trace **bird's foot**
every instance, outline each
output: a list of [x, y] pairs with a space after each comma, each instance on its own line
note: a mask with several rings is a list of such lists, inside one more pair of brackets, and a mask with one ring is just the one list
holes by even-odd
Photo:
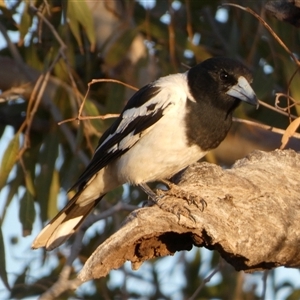
[[[149, 199], [152, 205], [159, 203], [157, 202], [165, 195], [158, 195], [154, 192], [151, 189], [147, 184], [143, 183], [138, 185], [140, 186], [140, 187], [148, 196], [148, 201]], [[148, 203], [149, 205], [149, 200]]]
[[196, 220], [193, 215], [191, 210], [187, 207], [183, 205], [178, 205], [176, 204], [171, 206], [163, 202], [158, 206], [161, 208], [161, 209], [167, 212], [169, 212], [173, 214], [177, 217], [179, 221], [181, 220], [181, 216], [183, 216], [190, 219], [191, 220], [195, 223], [197, 223]]
[[203, 198], [196, 194], [191, 192], [186, 191], [182, 189], [176, 185], [166, 180], [162, 180], [162, 184], [163, 182], [169, 189], [169, 190], [164, 192], [165, 194], [179, 198], [183, 199], [187, 201], [189, 205], [194, 205], [203, 212], [206, 207], [207, 207], [207, 203]]

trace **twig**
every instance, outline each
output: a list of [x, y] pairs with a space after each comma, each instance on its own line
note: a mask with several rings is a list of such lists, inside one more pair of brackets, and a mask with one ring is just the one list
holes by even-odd
[[76, 121], [80, 121], [96, 119], [102, 119], [102, 120], [111, 118], [115, 118], [119, 116], [119, 114], [104, 114], [106, 115], [94, 116], [79, 116], [75, 118], [72, 118], [66, 119], [62, 121], [58, 122], [58, 125], [61, 125], [68, 122]]
[[265, 271], [264, 271], [262, 279], [263, 284], [263, 288], [261, 298], [259, 299], [263, 300], [265, 299], [267, 287], [267, 280], [269, 273], [269, 271], [267, 270]]
[[73, 261], [77, 258], [80, 251], [82, 247], [82, 240], [85, 233], [88, 228], [95, 223], [99, 221], [107, 218], [113, 215], [118, 212], [123, 211], [128, 211], [130, 212], [138, 208], [136, 206], [128, 204], [127, 204], [121, 201], [120, 200], [117, 204], [99, 214], [91, 214], [85, 221], [76, 234], [74, 243], [72, 245], [71, 252], [67, 260], [66, 264], [71, 265], [72, 265]]
[[82, 112], [85, 104], [86, 99], [89, 93], [91, 85], [101, 82], [108, 82], [117, 83], [125, 86], [136, 91], [139, 89], [133, 86], [118, 80], [112, 79], [94, 79], [88, 83], [88, 88], [86, 93], [80, 106], [77, 117], [75, 118], [70, 118], [62, 121], [57, 124], [60, 125], [67, 122], [76, 121], [86, 120], [95, 119], [103, 119], [114, 118], [119, 116], [119, 114], [109, 114], [98, 116], [82, 116]]
[[0, 23], [0, 31], [4, 38], [7, 44], [7, 46], [13, 58], [17, 63], [22, 64], [23, 64], [23, 59], [14, 43], [13, 44], [7, 32], [9, 31], [3, 26], [1, 22]]
[[18, 159], [22, 156], [25, 151], [30, 147], [30, 132], [33, 119], [40, 103], [44, 92], [49, 80], [51, 72], [59, 59], [59, 54], [58, 54], [47, 71], [46, 74], [41, 75], [38, 79], [31, 94], [31, 96], [28, 103], [26, 114], [26, 118], [22, 125], [20, 127], [18, 131], [19, 133], [23, 131], [26, 126], [26, 130], [24, 134], [24, 142], [22, 147], [19, 151], [18, 155]]
[[186, 28], [190, 42], [192, 43], [193, 37], [194, 33], [193, 35], [192, 20], [190, 4], [190, 0], [185, 0], [186, 11], [187, 21]]
[[209, 275], [205, 278], [204, 279], [200, 285], [196, 290], [193, 295], [189, 298], [187, 299], [190, 300], [195, 300], [198, 295], [202, 289], [205, 285], [206, 283], [210, 282], [210, 281], [216, 273], [217, 273], [222, 269], [223, 265], [223, 258], [222, 260], [221, 256], [218, 264], [216, 268], [212, 271], [210, 275]]
[[66, 45], [54, 27], [49, 21], [35, 6], [31, 4], [30, 7], [31, 10], [46, 24], [58, 42], [60, 46], [59, 52], [64, 61], [65, 61], [71, 83], [71, 85], [74, 91], [74, 94], [77, 96], [78, 104], [81, 98], [81, 95], [78, 90], [75, 82], [69, 62], [65, 53], [67, 47]]
[[69, 280], [72, 270], [72, 265], [73, 261], [77, 258], [80, 251], [82, 247], [82, 240], [85, 233], [88, 228], [93, 224], [98, 221], [106, 218], [122, 210], [131, 211], [135, 210], [138, 207], [119, 201], [118, 203], [109, 209], [98, 215], [90, 215], [80, 228], [76, 234], [74, 243], [72, 245], [71, 252], [68, 258], [66, 263], [61, 272], [58, 280], [40, 297], [40, 300], [48, 300], [57, 299], [60, 295], [68, 290], [75, 289], [79, 287], [83, 282], [77, 279]]
[[[252, 62], [258, 47], [257, 43], [258, 44], [261, 38], [262, 32], [261, 34], [263, 27], [262, 25], [259, 21], [258, 26], [256, 31], [256, 35], [255, 33], [253, 40], [249, 53], [247, 57], [247, 62], [250, 63]], [[261, 16], [264, 12], [264, 9], [261, 10]]]
[[31, 9], [33, 13], [37, 15], [48, 27], [62, 48], [66, 49], [67, 47], [63, 41], [54, 27], [46, 17], [32, 4], [30, 4], [29, 8]]
[[[252, 121], [238, 118], [233, 117], [233, 121], [236, 122], [247, 124], [253, 126], [264, 129], [265, 130], [277, 133], [283, 135], [285, 132], [285, 130], [277, 128], [272, 126], [266, 125]], [[299, 139], [300, 139], [300, 133], [294, 133], [293, 137]]]
[[50, 288], [44, 293], [40, 296], [39, 300], [47, 300], [58, 299], [58, 295], [59, 296], [64, 292], [68, 290], [73, 290], [79, 287], [82, 283], [78, 278], [72, 279], [74, 280], [69, 280], [69, 278], [72, 272], [72, 267], [67, 265], [65, 265], [60, 273], [59, 278], [51, 288]]
[[276, 107], [276, 98], [275, 101], [275, 107], [271, 105], [259, 100], [259, 103], [260, 105], [265, 107], [276, 112], [285, 116], [291, 117], [292, 119], [296, 119], [297, 117], [297, 116], [290, 114], [289, 114], [286, 112], [281, 109], [283, 108]]
[[[298, 105], [300, 105], [300, 102], [298, 102], [292, 97], [288, 95], [281, 93], [276, 93], [275, 103], [275, 107], [280, 111], [284, 111], [288, 110], [292, 107]], [[294, 103], [284, 108], [279, 106], [280, 101], [280, 97], [285, 97], [289, 100], [293, 101]], [[290, 113], [286, 113], [286, 114], [292, 118], [292, 115]], [[294, 116], [293, 116], [293, 117], [298, 118]]]
[[240, 5], [231, 3], [223, 3], [222, 6], [231, 6], [236, 7], [240, 9], [248, 12], [251, 14], [263, 24], [263, 25], [271, 34], [276, 40], [284, 49], [292, 58], [297, 65], [298, 66], [300, 67], [300, 62], [297, 58], [293, 53], [293, 52], [289, 50], [289, 49], [279, 37], [267, 23], [267, 22], [262, 19], [258, 14], [248, 7], [244, 7]]
[[[6, 40], [8, 47], [13, 58], [16, 64], [28, 79], [28, 82], [32, 83], [36, 81], [36, 77], [26, 65], [18, 51], [18, 50], [14, 43], [12, 43], [7, 33], [6, 29], [0, 22], [0, 30]], [[85, 153], [81, 150], [77, 148], [77, 144], [74, 135], [70, 129], [63, 123], [60, 128], [67, 141], [70, 146], [71, 151], [77, 155], [79, 159], [83, 162], [86, 167], [89, 163], [89, 159]], [[49, 96], [44, 94], [42, 98], [42, 102], [45, 107], [47, 107], [50, 113], [55, 122], [58, 122], [62, 120], [62, 116], [60, 111]], [[58, 86], [57, 79], [51, 78], [54, 83]], [[63, 86], [65, 84], [60, 82]]]

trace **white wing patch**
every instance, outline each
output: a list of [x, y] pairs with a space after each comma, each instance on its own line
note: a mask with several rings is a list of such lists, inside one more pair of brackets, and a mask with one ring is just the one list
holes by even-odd
[[[165, 97], [159, 94], [152, 99], [144, 104], [140, 107], [132, 108], [125, 110], [122, 115], [122, 120], [114, 133], [109, 135], [103, 142], [96, 150], [97, 151], [104, 145], [112, 138], [116, 135], [122, 133], [127, 127], [127, 126], [137, 118], [143, 116], [147, 116], [155, 113], [159, 110], [163, 110], [170, 104], [169, 97]], [[128, 134], [128, 135], [124, 137], [120, 143], [115, 145], [108, 150], [108, 152], [113, 152], [119, 149], [124, 149], [129, 148], [136, 143], [140, 136], [138, 135], [134, 135], [134, 130]], [[147, 107], [153, 105], [154, 109], [152, 110]]]
[[138, 135], [134, 134], [134, 131], [133, 131], [126, 136], [117, 144], [116, 144], [107, 151], [109, 153], [114, 152], [118, 150], [124, 150], [130, 148], [140, 139], [140, 135]]
[[[187, 71], [186, 73], [170, 75], [157, 80], [153, 87], [158, 87], [162, 90], [157, 94], [150, 100], [145, 103], [139, 107], [135, 107], [125, 110], [122, 114], [122, 119], [115, 132], [109, 135], [98, 147], [95, 152], [96, 152], [117, 134], [121, 134], [128, 126], [132, 122], [138, 117], [147, 116], [153, 114], [153, 115], [160, 110], [163, 110], [163, 115], [166, 114], [169, 109], [170, 108], [166, 108], [171, 104], [176, 105], [179, 103], [175, 103], [180, 99], [186, 102], [186, 98], [192, 101], [195, 101], [191, 94], [187, 85]], [[118, 150], [122, 150], [127, 149], [133, 146], [141, 137], [143, 135], [151, 129], [152, 125], [143, 132], [143, 134], [134, 134], [134, 130], [125, 136], [122, 140], [111, 147], [108, 151], [109, 154]]]

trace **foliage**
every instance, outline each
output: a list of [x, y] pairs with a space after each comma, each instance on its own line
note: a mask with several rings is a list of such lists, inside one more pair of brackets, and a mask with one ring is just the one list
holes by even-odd
[[[97, 246], [117, 229], [130, 210], [143, 201], [145, 197], [134, 187], [119, 188], [108, 195], [100, 204], [97, 224], [89, 229], [81, 245], [81, 237], [87, 226], [57, 251], [46, 253], [40, 251], [33, 253], [26, 244], [26, 257], [18, 249], [24, 248], [23, 239], [30, 234], [30, 240], [57, 211], [57, 202], [65, 203], [67, 192], [87, 164], [99, 137], [112, 121], [110, 114], [118, 114], [133, 91], [123, 85], [109, 82], [91, 84], [88, 96], [84, 97], [91, 79], [115, 79], [139, 87], [163, 75], [186, 70], [189, 66], [215, 55], [224, 55], [239, 59], [252, 69], [254, 76], [253, 88], [264, 103], [274, 106], [274, 91], [286, 94], [299, 101], [300, 95], [299, 85], [300, 81], [297, 71], [299, 67], [282, 46], [252, 14], [232, 6], [221, 6], [222, 1], [191, 0], [171, 1], [73, 1], [23, 1], [0, 1], [0, 30], [6, 40], [0, 51], [0, 132], [2, 152], [0, 179], [1, 228], [0, 235], [0, 276], [6, 287], [10, 285], [9, 298], [23, 298], [33, 295], [40, 295], [56, 282], [65, 265], [73, 265], [66, 277], [74, 278], [78, 269]], [[93, 282], [75, 291], [65, 291], [59, 299], [67, 299], [72, 296], [88, 299], [139, 298], [144, 296], [150, 299], [177, 299], [190, 297], [210, 271], [218, 266], [218, 254], [207, 255], [205, 251], [193, 250], [191, 255], [177, 254], [171, 261], [167, 258], [145, 264], [139, 272], [130, 271], [127, 265], [107, 277]], [[258, 299], [258, 291], [247, 283], [247, 277], [235, 272], [226, 262], [218, 271], [219, 281], [204, 285], [197, 299], [219, 298], [224, 299]], [[295, 56], [299, 57], [299, 29], [281, 22], [266, 14], [263, 1], [238, 0], [233, 2], [252, 9], [266, 21]], [[237, 116], [253, 118], [270, 126], [286, 129], [292, 119], [263, 107], [257, 111], [241, 106]], [[251, 146], [246, 151], [256, 148], [267, 149], [278, 143], [278, 137], [268, 136], [268, 141], [260, 136], [254, 126], [241, 140], [251, 140]], [[8, 256], [11, 248], [23, 262], [13, 275]], [[176, 288], [165, 288], [163, 275], [181, 278], [181, 284]], [[236, 158], [234, 149], [224, 157], [216, 156], [212, 160], [227, 164]], [[10, 236], [9, 226], [19, 222], [23, 225], [17, 236]], [[275, 297], [286, 284], [278, 287], [274, 286], [270, 293]], [[8, 220], [8, 208], [17, 207], [12, 219]], [[299, 106], [293, 106], [287, 110], [296, 115], [299, 111]], [[300, 289], [291, 292], [288, 299], [296, 299]], [[102, 116], [97, 119], [83, 120], [85, 116]], [[13, 129], [13, 134], [7, 138], [8, 129]], [[203, 264], [208, 265], [203, 273]]]

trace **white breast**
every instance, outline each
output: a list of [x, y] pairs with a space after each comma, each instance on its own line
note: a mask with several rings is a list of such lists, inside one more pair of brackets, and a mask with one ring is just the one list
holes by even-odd
[[182, 82], [184, 74], [179, 74], [182, 76], [178, 78], [178, 87], [174, 98], [174, 77], [172, 80], [173, 85], [170, 88], [164, 87], [163, 91], [159, 93], [159, 97], [163, 98], [165, 103], [167, 98], [171, 104], [165, 109], [163, 117], [152, 126], [145, 131], [139, 141], [127, 152], [118, 159], [114, 165], [120, 181], [135, 184], [163, 179], [167, 179], [189, 165], [197, 161], [206, 154], [196, 145], [192, 145], [188, 147], [188, 143], [185, 134], [185, 122], [184, 122], [186, 103], [189, 93], [184, 80], [184, 89]]

